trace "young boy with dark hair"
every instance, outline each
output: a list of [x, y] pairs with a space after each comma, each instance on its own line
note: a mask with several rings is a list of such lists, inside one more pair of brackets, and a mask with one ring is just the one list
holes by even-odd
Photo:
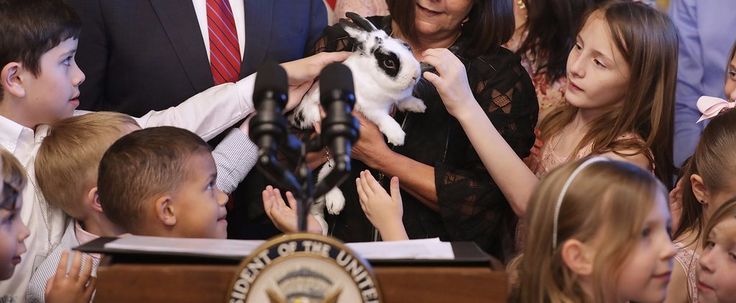
[[[35, 184], [34, 161], [39, 146], [49, 129], [46, 125], [73, 115], [78, 103], [79, 85], [86, 79], [74, 60], [80, 26], [80, 21], [76, 13], [60, 0], [0, 0], [0, 109], [0, 146], [13, 154], [29, 172], [29, 183], [21, 195], [26, 204], [21, 213], [21, 219], [29, 227], [30, 235], [26, 242], [28, 253], [18, 265], [17, 273], [10, 279], [0, 283], [0, 294], [4, 294], [0, 301], [8, 301], [21, 298], [26, 291], [30, 276], [51, 250], [61, 239], [66, 227], [64, 214], [60, 209], [49, 206], [44, 200]], [[255, 76], [251, 75], [245, 79], [211, 88], [189, 99], [175, 108], [159, 112], [150, 112], [135, 121], [142, 127], [171, 125], [188, 129], [207, 140], [226, 129], [253, 111], [251, 96]], [[283, 64], [289, 75], [290, 93], [291, 98], [287, 108], [293, 108], [324, 65], [346, 59], [347, 53], [321, 55]]]
[[155, 127], [132, 132], [115, 142], [105, 153], [100, 163], [98, 178], [98, 190], [100, 203], [106, 215], [110, 220], [130, 233], [140, 235], [172, 237], [216, 238], [227, 238], [227, 228], [225, 204], [227, 196], [216, 187], [217, 171], [208, 145], [201, 138], [186, 130], [173, 127]]

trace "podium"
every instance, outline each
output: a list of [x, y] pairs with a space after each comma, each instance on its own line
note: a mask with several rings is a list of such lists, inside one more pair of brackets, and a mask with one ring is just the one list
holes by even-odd
[[[231, 282], [237, 270], [238, 262], [234, 260], [183, 256], [127, 253], [106, 254], [97, 270], [97, 287], [94, 302], [224, 302]], [[376, 276], [385, 302], [506, 302], [507, 294], [506, 274], [500, 266], [470, 242], [457, 242], [452, 244], [456, 260], [369, 260]], [[94, 241], [80, 247], [80, 251], [99, 252], [105, 251]]]

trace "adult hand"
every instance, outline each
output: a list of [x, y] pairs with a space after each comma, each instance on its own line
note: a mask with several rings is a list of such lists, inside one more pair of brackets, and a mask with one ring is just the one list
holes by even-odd
[[360, 173], [360, 177], [356, 181], [357, 190], [359, 197], [361, 207], [369, 220], [380, 232], [383, 239], [387, 241], [396, 240], [404, 240], [408, 239], [402, 222], [403, 210], [403, 206], [399, 186], [399, 181], [397, 177], [392, 177], [390, 184], [390, 196], [386, 191], [375, 179], [369, 171], [365, 170]]
[[47, 281], [45, 292], [45, 301], [51, 303], [89, 303], [95, 289], [96, 277], [91, 276], [93, 264], [91, 257], [85, 258], [84, 266], [82, 266], [82, 253], [76, 251], [70, 268], [68, 268], [68, 261], [69, 251], [63, 251], [55, 275]]
[[368, 120], [359, 112], [354, 112], [353, 114], [359, 122], [360, 126], [360, 134], [359, 138], [353, 147], [351, 157], [360, 161], [372, 168], [378, 168], [385, 160], [389, 158], [393, 152], [388, 146], [385, 141], [383, 135], [378, 128], [376, 124]]
[[439, 74], [424, 72], [422, 76], [435, 86], [445, 106], [450, 114], [457, 118], [467, 112], [476, 110], [477, 102], [474, 97], [468, 83], [467, 74], [465, 67], [459, 59], [451, 52], [447, 49], [429, 49], [422, 53], [422, 61], [430, 64], [434, 66]]
[[[267, 215], [278, 229], [285, 233], [292, 233], [298, 231], [297, 224], [297, 213], [296, 215], [297, 204], [296, 200], [291, 192], [287, 192], [286, 195], [289, 205], [287, 206], [280, 194], [279, 190], [269, 185], [262, 193], [264, 209]], [[313, 215], [309, 214], [307, 218], [307, 232], [318, 234], [322, 234], [323, 231], [321, 226], [314, 217]]]
[[296, 107], [302, 99], [304, 95], [312, 85], [315, 79], [326, 65], [335, 62], [343, 62], [351, 53], [349, 52], [322, 52], [309, 57], [280, 64], [287, 72], [289, 88], [289, 99], [284, 111], [288, 111]]

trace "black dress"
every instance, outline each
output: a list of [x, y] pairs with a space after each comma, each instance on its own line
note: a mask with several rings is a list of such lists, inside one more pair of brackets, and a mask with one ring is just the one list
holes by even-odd
[[[395, 118], [406, 133], [405, 145], [392, 148], [398, 153], [435, 168], [434, 181], [436, 186], [439, 212], [432, 210], [407, 192], [402, 191], [404, 210], [403, 221], [410, 238], [438, 237], [446, 241], [473, 241], [488, 253], [504, 261], [513, 251], [517, 218], [501, 191], [488, 173], [457, 120], [448, 114], [434, 86], [423, 78], [416, 86], [413, 94], [424, 101], [427, 106], [425, 113], [397, 113]], [[539, 110], [534, 88], [528, 75], [520, 64], [520, 58], [511, 52], [500, 47], [485, 55], [477, 57], [468, 57], [462, 49], [467, 37], [460, 37], [450, 49], [459, 57], [467, 69], [471, 89], [492, 123], [520, 158], [527, 157], [534, 141], [534, 131]], [[346, 197], [346, 205], [339, 215], [333, 216], [326, 213], [330, 234], [346, 242], [378, 240], [378, 235], [360, 207], [354, 180], [360, 171], [369, 167], [357, 160], [352, 160], [352, 177], [340, 187]], [[327, 27], [324, 37], [316, 44], [315, 52], [351, 50], [353, 42], [339, 26]], [[391, 30], [390, 17], [370, 17], [370, 21], [390, 34]], [[385, 186], [389, 179], [379, 172], [372, 170]]]

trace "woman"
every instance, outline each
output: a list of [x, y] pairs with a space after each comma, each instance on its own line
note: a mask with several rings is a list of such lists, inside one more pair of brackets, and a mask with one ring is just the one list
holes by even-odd
[[[427, 109], [423, 114], [397, 113], [395, 117], [406, 133], [406, 145], [389, 148], [382, 135], [372, 123], [361, 119], [361, 137], [353, 149], [353, 177], [367, 167], [386, 184], [390, 178], [382, 176], [396, 176], [400, 179], [404, 200], [404, 222], [409, 238], [440, 237], [444, 240], [459, 241], [473, 241], [492, 255], [504, 260], [513, 250], [513, 237], [517, 219], [503, 195], [485, 169], [458, 122], [447, 113], [435, 88], [423, 79], [415, 87], [414, 95], [425, 102]], [[519, 62], [519, 57], [499, 46], [511, 37], [513, 30], [513, 11], [509, 0], [388, 0], [391, 16], [370, 18], [371, 22], [392, 36], [408, 42], [415, 56], [421, 61], [423, 51], [432, 48], [450, 48], [463, 61], [474, 95], [490, 120], [498, 126], [504, 138], [520, 157], [526, 157], [534, 141], [533, 129], [536, 123], [538, 107], [535, 93], [529, 77]], [[327, 217], [330, 234], [345, 241], [372, 241], [379, 237], [361, 210], [354, 182], [345, 182], [341, 187], [347, 202], [341, 214]], [[345, 32], [336, 26], [327, 29], [323, 38], [318, 42], [316, 52], [352, 49], [352, 43]]]

